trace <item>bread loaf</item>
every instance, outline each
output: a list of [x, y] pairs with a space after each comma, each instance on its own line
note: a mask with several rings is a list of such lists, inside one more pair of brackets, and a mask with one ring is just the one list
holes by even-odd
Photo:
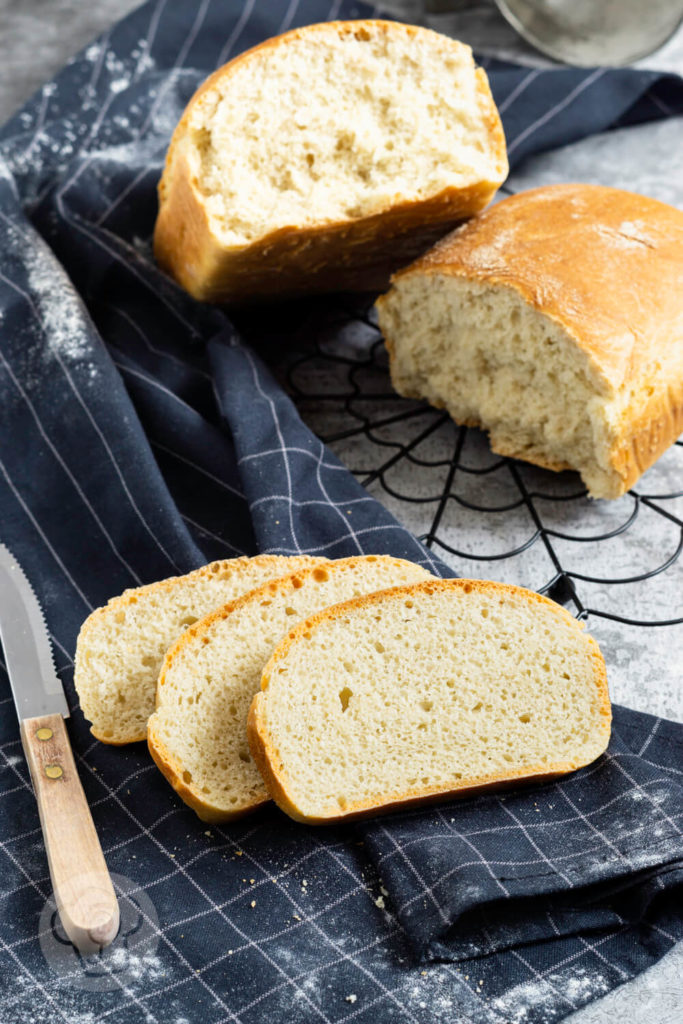
[[269, 580], [294, 570], [326, 562], [320, 558], [271, 556], [267, 555], [214, 562], [187, 575], [128, 590], [91, 614], [82, 626], [77, 642], [74, 682], [85, 717], [92, 723], [90, 732], [103, 742], [118, 745], [146, 739], [147, 719], [154, 709], [157, 678], [167, 649], [188, 626], [211, 610]]
[[154, 242], [158, 263], [198, 300], [237, 302], [260, 296], [385, 287], [391, 270], [410, 261], [458, 222], [485, 206], [507, 174], [504, 136], [484, 71], [475, 68], [469, 47], [429, 30], [387, 21], [369, 20], [318, 24], [296, 29], [243, 53], [213, 74], [193, 97], [173, 135], [159, 189], [159, 210]]
[[334, 561], [267, 584], [209, 615], [188, 630], [167, 654], [157, 687], [157, 709], [148, 722], [148, 745], [155, 762], [181, 797], [204, 821], [224, 822], [256, 808], [270, 799], [249, 753], [246, 734], [247, 712], [260, 683], [262, 669], [281, 637], [301, 619], [324, 606], [387, 586], [432, 578], [427, 571], [412, 563], [386, 556], [365, 556]]
[[319, 612], [295, 627], [275, 650], [263, 673], [261, 691], [253, 701], [247, 726], [251, 750], [272, 796], [283, 810], [300, 821], [319, 823], [447, 796], [464, 795], [515, 780], [548, 779], [590, 763], [604, 751], [609, 740], [611, 716], [604, 662], [596, 643], [563, 608], [529, 590], [497, 583], [457, 579], [424, 582], [361, 597]]
[[393, 276], [391, 290], [378, 301], [379, 322], [388, 347], [393, 385], [402, 395], [424, 398], [437, 407], [445, 407], [458, 423], [483, 427], [489, 432], [492, 450], [554, 470], [576, 469], [594, 498], [615, 498], [624, 493], [683, 431], [683, 213], [658, 201], [602, 186], [561, 185], [535, 189], [502, 201], [448, 236], [417, 262]]

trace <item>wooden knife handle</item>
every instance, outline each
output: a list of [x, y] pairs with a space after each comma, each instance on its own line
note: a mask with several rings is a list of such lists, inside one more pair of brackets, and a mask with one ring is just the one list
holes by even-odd
[[92, 953], [109, 944], [116, 936], [119, 926], [119, 907], [90, 811], [76, 768], [64, 720], [59, 713], [22, 720], [21, 725], [21, 738], [28, 763], [38, 806], [56, 904], [64, 930], [73, 944], [84, 954]]

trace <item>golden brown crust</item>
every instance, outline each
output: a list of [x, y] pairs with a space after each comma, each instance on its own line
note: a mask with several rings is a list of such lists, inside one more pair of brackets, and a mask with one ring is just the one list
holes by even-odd
[[[213, 611], [189, 627], [168, 650], [158, 680], [156, 706], [162, 705], [159, 697], [161, 689], [165, 686], [168, 674], [177, 660], [195, 640], [205, 634], [220, 620], [225, 620], [238, 609], [256, 601], [272, 599], [278, 592], [291, 589], [291, 583], [298, 580], [302, 586], [306, 579], [323, 582], [323, 578], [318, 576], [329, 568], [334, 574], [346, 571], [352, 572], [358, 566], [373, 560], [394, 561], [397, 567], [406, 564], [406, 560], [384, 556], [365, 555], [333, 560], [319, 559], [324, 565], [316, 565], [298, 570], [271, 580]], [[171, 754], [156, 730], [154, 716], [148, 720], [147, 733], [148, 747], [157, 765], [184, 802], [193, 808], [204, 821], [226, 822], [247, 814], [268, 802], [265, 798], [243, 806], [236, 811], [218, 810], [203, 799], [199, 790], [183, 780], [185, 766]]]
[[[214, 610], [187, 628], [167, 651], [157, 684], [157, 706], [159, 705], [158, 694], [159, 687], [165, 685], [166, 677], [175, 662], [182, 654], [191, 641], [207, 632], [217, 620], [225, 619], [237, 609], [261, 597], [266, 598], [272, 597], [283, 588], [288, 590], [292, 581], [297, 580], [302, 581], [310, 577], [315, 578], [319, 572], [331, 568], [332, 572], [351, 571], [360, 564], [375, 560], [389, 560], [393, 556], [379, 555], [357, 555], [338, 559], [314, 558], [310, 556], [312, 561], [324, 564], [301, 568], [273, 578]], [[396, 558], [392, 559], [397, 566], [406, 564], [408, 560]]]
[[156, 765], [169, 783], [186, 805], [196, 812], [199, 818], [207, 823], [218, 824], [237, 819], [253, 813], [270, 800], [267, 799], [253, 803], [238, 810], [229, 813], [216, 810], [212, 805], [201, 798], [192, 786], [184, 782], [182, 775], [182, 766], [172, 754], [157, 732], [151, 719], [147, 737], [149, 751]]
[[[98, 628], [101, 619], [110, 615], [114, 610], [127, 608], [137, 603], [141, 595], [147, 596], [151, 593], [162, 594], [166, 591], [173, 590], [180, 583], [187, 584], [188, 581], [241, 573], [256, 563], [265, 566], [272, 564], [275, 577], [282, 575], [283, 563], [283, 556], [271, 555], [255, 555], [215, 561], [182, 576], [169, 577], [137, 588], [131, 588], [112, 598], [103, 606], [94, 610], [82, 624], [77, 640], [75, 663], [74, 685], [79, 692], [79, 675], [87, 670], [81, 667], [79, 654], [91, 631]], [[130, 743], [143, 742], [147, 740], [147, 731], [145, 727], [136, 736], [123, 740], [115, 739], [99, 733], [96, 725], [92, 724], [90, 730], [93, 736], [100, 741], [110, 746], [124, 746]], [[327, 562], [327, 558], [305, 555], [296, 557], [301, 559], [302, 564], [308, 562], [314, 568], [316, 564]]]
[[243, 248], [226, 249], [211, 235], [206, 216], [198, 202], [194, 210], [187, 200], [187, 184], [179, 177], [179, 191], [173, 191], [157, 222], [159, 226], [155, 238], [155, 255], [159, 265], [196, 299], [215, 303], [240, 303], [262, 296], [283, 297], [339, 291], [377, 291], [385, 287], [394, 268], [407, 264], [463, 220], [484, 208], [496, 192], [497, 184], [485, 183], [463, 189], [447, 189], [426, 201], [397, 204], [389, 211], [357, 219], [304, 228], [284, 227]]
[[90, 733], [99, 741], [107, 745], [118, 747], [128, 746], [129, 744], [147, 741], [146, 730], [137, 734], [132, 738], [123, 740], [111, 738], [99, 733], [95, 725], [90, 725]]
[[[419, 260], [392, 276], [393, 283], [413, 275], [457, 277], [515, 291], [524, 301], [559, 324], [587, 357], [597, 387], [609, 398], [623, 388], [634, 387], [633, 399], [620, 418], [610, 456], [611, 467], [619, 479], [610, 497], [621, 496], [683, 431], [683, 212], [653, 199], [608, 187], [578, 184], [541, 187], [507, 198], [447, 236]], [[564, 464], [548, 464], [540, 455], [497, 446], [496, 451], [552, 469], [570, 468]], [[389, 338], [386, 343], [391, 356], [395, 346]], [[377, 301], [380, 309], [386, 296]]]
[[485, 207], [508, 172], [504, 134], [484, 70], [477, 69], [477, 89], [489, 131], [491, 149], [500, 172], [493, 181], [481, 181], [469, 188], [448, 188], [424, 201], [399, 203], [379, 214], [302, 228], [294, 225], [278, 229], [250, 244], [224, 247], [211, 232], [205, 206], [185, 154], [194, 121], [216, 85], [225, 83], [245, 62], [261, 58], [264, 50], [285, 45], [293, 39], [327, 34], [398, 33], [414, 38], [429, 35], [443, 48], [462, 48], [462, 44], [419, 27], [379, 20], [323, 23], [295, 29], [246, 51], [212, 74], [192, 98], [173, 135], [159, 189], [160, 208], [154, 235], [155, 254], [160, 266], [196, 299], [214, 302], [243, 302], [261, 295], [280, 296], [344, 290], [376, 290], [386, 286], [391, 271], [413, 259], [462, 220]]
[[[467, 780], [447, 791], [436, 788], [389, 794], [379, 799], [351, 803], [343, 814], [320, 817], [309, 817], [298, 808], [288, 789], [287, 776], [262, 715], [262, 695], [257, 693], [250, 708], [247, 730], [250, 749], [270, 794], [283, 811], [296, 820], [310, 824], [323, 824], [394, 811], [411, 806], [462, 796], [471, 796], [489, 789], [502, 787], [511, 783], [542, 782], [578, 769], [588, 762], [580, 761], [539, 765]], [[301, 636], [314, 629], [323, 622], [364, 607], [400, 596], [418, 597], [423, 594], [461, 590], [524, 596], [528, 601], [542, 604], [575, 629], [583, 628], [566, 610], [544, 596], [513, 585], [481, 580], [451, 579], [400, 586], [362, 596], [320, 611], [294, 627], [278, 646], [264, 669], [261, 685], [262, 691], [266, 691], [274, 668]], [[594, 667], [594, 677], [600, 703], [600, 715], [604, 722], [604, 750], [609, 742], [611, 718], [611, 710], [604, 659], [594, 639], [586, 634]]]
[[[109, 614], [113, 609], [127, 607], [138, 602], [140, 594], [161, 593], [166, 590], [173, 590], [181, 582], [186, 583], [192, 580], [220, 576], [226, 573], [235, 574], [244, 570], [255, 563], [265, 565], [272, 562], [274, 568], [282, 563], [284, 556], [270, 555], [258, 555], [254, 556], [242, 556], [232, 559], [214, 561], [184, 575], [174, 576], [135, 588], [130, 588], [109, 599], [105, 605], [94, 610], [82, 624], [79, 637], [96, 625], [101, 618]], [[311, 563], [326, 562], [327, 558], [315, 556], [294, 556], [310, 560]]]
[[277, 806], [293, 819], [306, 823], [321, 823], [316, 820], [312, 821], [302, 816], [288, 796], [285, 786], [281, 782], [277, 770], [273, 767], [277, 762], [271, 745], [262, 739], [261, 731], [258, 719], [258, 694], [253, 700], [249, 710], [247, 721], [247, 739], [251, 754], [264, 782], [266, 789]]
[[581, 345], [610, 392], [633, 378], [646, 364], [671, 354], [680, 360], [682, 315], [680, 291], [683, 280], [683, 212], [656, 200], [618, 189], [594, 185], [572, 184], [538, 187], [503, 200], [444, 238], [418, 261], [394, 274], [394, 281], [415, 274], [454, 276], [515, 289], [530, 305], [557, 321]]
[[[185, 649], [195, 638], [204, 634], [219, 620], [224, 620], [237, 609], [258, 599], [271, 597], [284, 588], [288, 590], [293, 580], [303, 580], [311, 576], [315, 578], [317, 573], [331, 566], [334, 573], [347, 569], [351, 571], [360, 563], [391, 556], [358, 555], [337, 559], [315, 558], [310, 556], [312, 562], [327, 563], [323, 565], [302, 566], [298, 569], [279, 575], [215, 609], [187, 628], [167, 651], [157, 684], [157, 707], [159, 703], [158, 695], [159, 687], [165, 685], [166, 677], [175, 662], [183, 653]], [[406, 560], [394, 559], [397, 565]]]
[[[619, 441], [612, 451], [611, 462], [621, 481], [620, 487], [613, 497], [618, 497], [634, 485], [639, 478], [683, 432], [683, 371], [678, 377], [672, 379], [670, 385], [656, 390], [640, 409], [630, 410], [628, 419], [621, 433]], [[683, 344], [683, 333], [680, 338]]]

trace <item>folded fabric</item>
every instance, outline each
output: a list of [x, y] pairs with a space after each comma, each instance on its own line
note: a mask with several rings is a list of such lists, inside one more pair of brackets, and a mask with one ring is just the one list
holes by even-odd
[[[50, 892], [36, 810], [1, 665], [0, 867], [0, 1019], [106, 1020], [110, 1024], [174, 1020], [217, 1022], [375, 1020], [503, 1022], [556, 1020], [655, 963], [682, 933], [673, 893], [682, 849], [673, 835], [674, 765], [682, 727], [617, 710], [617, 743], [606, 760], [561, 784], [435, 809], [363, 826], [320, 831], [294, 825], [274, 811], [230, 827], [201, 829], [152, 766], [143, 748], [114, 749], [93, 743], [71, 687], [73, 653], [79, 625], [92, 608], [124, 589], [239, 553], [308, 551], [335, 556], [380, 552], [411, 558], [445, 576], [451, 571], [373, 499], [302, 421], [280, 384], [283, 351], [298, 331], [336, 346], [343, 334], [362, 360], [378, 341], [361, 308], [347, 299], [319, 300], [269, 314], [253, 310], [231, 323], [223, 311], [196, 305], [155, 269], [150, 250], [156, 184], [170, 133], [195, 87], [216, 65], [263, 38], [307, 21], [367, 15], [369, 8], [336, 0], [254, 2], [157, 0], [138, 9], [73, 61], [0, 131], [0, 537], [20, 559], [42, 602], [73, 711], [68, 729], [110, 868], [151, 899], [158, 916], [147, 953], [129, 970], [120, 947], [101, 962], [114, 987], [82, 986], [83, 964], [57, 976], [42, 955], [39, 916]], [[675, 77], [625, 70], [541, 71], [491, 63], [490, 72], [514, 159], [588, 134], [683, 110], [683, 84]]]
[[650, 716], [616, 706], [611, 740], [607, 753], [594, 764], [557, 782], [506, 793], [492, 794], [368, 822], [361, 828], [367, 849], [388, 890], [394, 908], [421, 959], [466, 960], [536, 943], [619, 930], [621, 937], [656, 923], [662, 906], [673, 905], [683, 894], [683, 729]]

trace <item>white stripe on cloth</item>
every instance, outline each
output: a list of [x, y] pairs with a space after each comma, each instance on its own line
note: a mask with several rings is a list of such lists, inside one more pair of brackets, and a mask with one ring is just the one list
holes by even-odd
[[[54, 355], [75, 397], [97, 434], [118, 477], [131, 506], [143, 527], [167, 560], [180, 572], [181, 569], [153, 532], [135, 501], [111, 448], [103, 432], [95, 420], [80, 391], [76, 386], [70, 373], [59, 352], [55, 350]], [[31, 307], [41, 327], [44, 337], [49, 340], [48, 331], [38, 308], [30, 295], [8, 280], [8, 284], [26, 299]], [[18, 226], [0, 210], [0, 216], [14, 229]], [[20, 231], [27, 243], [32, 241], [25, 231]]]
[[[139, 173], [110, 203], [104, 211], [97, 219], [92, 222], [96, 227], [100, 227], [109, 216], [120, 204], [137, 186], [143, 179], [151, 174], [157, 176], [158, 172], [156, 167], [153, 165], [142, 169]], [[155, 159], [157, 155], [165, 151], [167, 147], [167, 141], [165, 140], [161, 145], [154, 150], [150, 156], [151, 160]]]
[[157, 441], [150, 441], [151, 446], [160, 450], [189, 466], [215, 483], [230, 493], [240, 498], [245, 498], [242, 492], [228, 484], [212, 473], [186, 457], [181, 455]]
[[[43, 440], [71, 482], [79, 497], [89, 512], [104, 536], [110, 548], [118, 560], [126, 569], [138, 586], [143, 584], [141, 578], [119, 550], [109, 532], [85, 493], [78, 480], [44, 428], [41, 419], [27, 394], [0, 350], [0, 363], [4, 368], [31, 415]], [[29, 295], [22, 293], [33, 309], [34, 315], [39, 319], [37, 311]], [[12, 283], [0, 273], [0, 279], [4, 280], [13, 287]]]
[[291, 473], [283, 432], [278, 418], [274, 401], [266, 393], [261, 384], [257, 368], [250, 351], [244, 350], [252, 371], [253, 380], [260, 394], [266, 402], [270, 410], [274, 426], [280, 445], [280, 453], [283, 458], [288, 490], [290, 534], [295, 551], [299, 555], [304, 552], [297, 538], [291, 502], [293, 498]]
[[499, 114], [504, 113], [526, 89], [541, 73], [542, 69], [532, 69], [517, 85], [501, 104], [497, 105]]
[[[329, 1018], [313, 1001], [305, 990], [293, 983], [282, 967], [254, 940], [249, 937], [219, 906], [192, 875], [188, 873], [183, 864], [177, 862], [166, 848], [136, 816], [110, 787], [101, 773], [95, 773], [92, 767], [76, 752], [77, 759], [82, 763], [98, 782], [107, 789], [112, 799], [140, 831], [170, 860], [175, 864], [177, 871], [202, 897], [211, 908], [215, 912], [252, 948], [257, 950], [266, 962], [294, 987], [299, 995], [326, 1024], [332, 1024]], [[193, 971], [194, 977], [198, 978], [235, 1023], [240, 1024], [239, 1019], [218, 995]], [[167, 942], [167, 937], [161, 931], [160, 936]]]
[[[30, 886], [36, 890], [43, 900], [48, 900], [48, 893], [31, 876], [16, 856], [9, 850], [5, 842], [0, 841], [0, 847], [17, 870], [27, 879]], [[131, 997], [133, 1001], [140, 1009], [144, 1010], [142, 1003], [117, 976], [106, 959], [100, 959], [99, 963], [125, 994]], [[12, 948], [0, 936], [0, 943], [5, 950], [16, 962], [20, 962]], [[24, 787], [33, 792], [32, 786], [28, 784], [16, 770], [15, 766], [8, 761], [9, 766], [14, 770]], [[152, 1024], [159, 1024], [158, 1018], [150, 1013], [146, 1018]], [[21, 964], [23, 968], [32, 978], [37, 985], [42, 989], [25, 966]], [[55, 1002], [55, 1006], [61, 1015], [61, 1010]], [[49, 1002], [54, 1002], [51, 998]]]
[[241, 15], [218, 57], [216, 63], [216, 68], [226, 62], [235, 44], [239, 39], [248, 23], [255, 4], [255, 0], [247, 0]]
[[167, 352], [154, 346], [149, 339], [148, 335], [143, 330], [141, 326], [123, 309], [115, 305], [110, 304], [109, 308], [122, 317], [131, 327], [141, 339], [149, 351], [162, 358], [167, 359], [182, 368], [186, 371], [198, 374], [210, 382], [212, 380], [211, 375], [205, 371], [195, 367], [169, 352]]
[[569, 105], [584, 91], [605, 74], [607, 68], [598, 68], [580, 83], [566, 96], [552, 108], [525, 129], [507, 146], [508, 156], [524, 141], [537, 130], [553, 118], [558, 113]]
[[[402, 858], [405, 863], [422, 887], [421, 891], [416, 898], [424, 898], [425, 895], [429, 897], [443, 924], [447, 926], [451, 923], [449, 918], [444, 911], [441, 905], [434, 895], [433, 886], [429, 886], [417, 869], [415, 865], [397, 841], [394, 836], [389, 833], [386, 828], [382, 827], [382, 831], [388, 840], [389, 838], [395, 849], [395, 853]], [[405, 904], [398, 909], [400, 910]]]
[[41, 526], [10, 477], [5, 465], [0, 458], [0, 470], [12, 492], [53, 557], [64, 574], [89, 611], [93, 610], [94, 606], [88, 599], [68, 570], [66, 566], [49, 540]]
[[189, 517], [181, 513], [181, 518], [187, 523], [198, 530], [202, 533], [220, 543], [231, 556], [240, 556], [245, 555], [243, 551], [230, 544], [225, 538], [221, 537], [210, 530], [205, 526], [193, 520]]
[[289, 6], [281, 23], [277, 31], [276, 35], [286, 32], [291, 24], [299, 4], [299, 0], [290, 0]]
[[178, 70], [183, 68], [185, 59], [195, 40], [197, 35], [201, 28], [212, 0], [202, 0], [191, 29], [158, 93], [156, 98], [138, 132], [137, 139], [142, 138], [153, 119], [159, 106], [168, 92], [175, 83], [177, 76]]
[[140, 55], [138, 59], [138, 64], [132, 80], [135, 81], [143, 69], [145, 61], [150, 55], [157, 32], [161, 16], [168, 0], [158, 0], [150, 19], [147, 35], [140, 48]]
[[507, 805], [506, 801], [502, 800], [498, 798], [497, 802], [502, 809], [512, 818], [521, 830], [527, 841], [547, 865], [552, 869], [553, 872], [561, 876], [569, 888], [574, 888], [574, 884], [570, 878], [559, 868], [552, 862], [534, 840], [533, 840], [526, 827]]

